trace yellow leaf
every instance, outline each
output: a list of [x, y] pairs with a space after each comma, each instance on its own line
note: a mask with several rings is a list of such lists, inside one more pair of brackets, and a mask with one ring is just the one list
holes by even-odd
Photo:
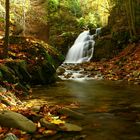
[[58, 124], [56, 125], [63, 124], [66, 122], [59, 119], [57, 120], [52, 120], [51, 123]]
[[51, 130], [46, 130], [42, 133], [46, 136], [50, 136], [53, 135], [57, 133], [57, 131]]

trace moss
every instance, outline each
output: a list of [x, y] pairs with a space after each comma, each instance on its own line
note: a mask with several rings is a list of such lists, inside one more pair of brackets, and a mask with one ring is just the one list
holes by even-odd
[[112, 32], [112, 39], [117, 42], [117, 45], [124, 44], [124, 43], [128, 43], [129, 39], [130, 39], [130, 35], [128, 30], [122, 29], [124, 30], [115, 31], [117, 32]]
[[14, 74], [15, 74], [13, 70], [12, 69], [8, 67], [3, 64], [0, 64], [0, 70], [2, 74], [1, 80], [2, 79], [4, 82], [5, 80], [11, 83], [15, 83], [17, 79], [16, 78]]
[[29, 83], [29, 82], [31, 78], [31, 76], [27, 70], [27, 65], [25, 61], [23, 60], [16, 60], [12, 61], [9, 61], [4, 64], [7, 66], [15, 72], [15, 76], [18, 77], [20, 82], [23, 83], [24, 82]]
[[101, 38], [103, 39], [100, 39], [96, 40], [96, 42], [94, 48], [94, 52], [92, 60], [97, 60], [97, 61], [102, 59], [103, 58], [110, 59], [111, 58], [119, 52], [117, 52], [116, 43], [111, 39]]

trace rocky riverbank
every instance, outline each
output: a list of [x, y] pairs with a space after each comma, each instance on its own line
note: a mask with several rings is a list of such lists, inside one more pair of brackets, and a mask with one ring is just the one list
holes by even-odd
[[[26, 96], [30, 94], [31, 90], [30, 86], [32, 85], [43, 84], [49, 84], [54, 82], [57, 80], [56, 69], [60, 64], [63, 60], [63, 56], [55, 49], [42, 41], [36, 40], [37, 39], [23, 37], [11, 36], [10, 39], [9, 49], [8, 51], [9, 57], [6, 59], [0, 59], [0, 107], [2, 107], [14, 105], [19, 105], [17, 104], [21, 102], [18, 98], [28, 97]], [[3, 44], [3, 39], [1, 39], [0, 42], [0, 55], [2, 58]]]
[[[81, 130], [82, 132], [82, 127], [79, 126], [70, 122], [70, 120], [75, 119], [77, 120], [84, 119], [84, 115], [65, 107], [59, 106], [50, 106], [47, 104], [41, 105], [40, 103], [40, 106], [35, 106], [35, 104], [32, 104], [32, 108], [27, 105], [23, 107], [23, 106], [17, 107], [19, 108], [14, 107], [9, 110], [6, 110], [0, 111], [0, 139], [5, 140], [31, 140], [29, 139], [38, 140], [44, 140], [51, 137], [52, 139], [61, 138], [65, 131], [66, 134], [69, 133], [73, 134], [75, 132], [80, 133]], [[79, 135], [78, 139], [84, 136]]]
[[[113, 58], [109, 60], [104, 58], [97, 62], [96, 61], [83, 63], [79, 64], [63, 65], [57, 70], [58, 74], [65, 79], [69, 79], [74, 78], [74, 74], [73, 76], [72, 72], [73, 71], [77, 72], [77, 76], [81, 77], [79, 78], [84, 78], [86, 74], [87, 79], [88, 78], [100, 79], [113, 80], [117, 80], [126, 81], [130, 83], [139, 84], [140, 84], [140, 44], [138, 41], [137, 43], [133, 43], [128, 45], [125, 49], [116, 56]], [[66, 69], [68, 70], [66, 73]]]
[[[45, 84], [49, 84], [54, 82], [57, 80], [56, 69], [60, 64], [63, 60], [63, 57], [55, 49], [48, 45], [43, 42], [39, 42], [39, 41], [31, 38], [17, 37], [10, 37], [9, 55], [9, 59], [0, 59], [0, 86], [1, 84], [0, 91], [0, 139], [7, 140], [21, 140], [38, 139], [42, 140], [50, 136], [56, 135], [56, 137], [60, 137], [61, 133], [66, 132], [79, 132], [83, 129], [79, 126], [68, 122], [64, 119], [69, 116], [73, 118], [79, 118], [83, 117], [83, 115], [73, 111], [68, 108], [66, 108], [59, 106], [48, 106], [47, 101], [38, 105], [35, 103], [28, 104], [22, 101], [23, 97], [29, 97], [31, 90], [30, 85]], [[0, 48], [2, 54], [2, 48], [3, 40], [1, 40], [1, 44]], [[55, 134], [60, 133], [57, 135]]]

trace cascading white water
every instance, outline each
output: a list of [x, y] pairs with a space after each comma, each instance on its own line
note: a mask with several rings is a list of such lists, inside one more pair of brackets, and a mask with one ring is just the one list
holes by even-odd
[[89, 60], [92, 58], [94, 50], [94, 46], [95, 42], [93, 39], [94, 35], [90, 35], [89, 31], [83, 31], [77, 38], [74, 43], [72, 47], [69, 50], [66, 56], [66, 58], [64, 62], [65, 63], [79, 63], [91, 61]]

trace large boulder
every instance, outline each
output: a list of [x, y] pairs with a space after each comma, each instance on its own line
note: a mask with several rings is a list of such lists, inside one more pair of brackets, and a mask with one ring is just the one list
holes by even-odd
[[47, 128], [47, 129], [59, 131], [75, 132], [77, 132], [82, 131], [82, 127], [78, 126], [79, 125], [64, 122], [64, 123], [59, 124], [55, 124], [46, 120], [47, 119], [43, 118], [40, 120], [40, 122], [42, 126]]
[[31, 78], [31, 76], [27, 70], [27, 64], [25, 60], [22, 60], [18, 59], [16, 60], [7, 61], [5, 62], [5, 66], [6, 66], [11, 69], [13, 70], [11, 71], [14, 71], [15, 76], [18, 77], [18, 78], [20, 82], [25, 81], [23, 82], [29, 83], [29, 82]]
[[82, 114], [78, 112], [72, 110], [68, 108], [62, 107], [64, 108], [59, 109], [58, 111], [59, 113], [70, 117], [76, 119], [84, 119], [85, 116]]
[[6, 110], [2, 111], [0, 111], [0, 125], [6, 127], [13, 128], [17, 128], [24, 131], [31, 133], [35, 132], [36, 130], [36, 125], [30, 120], [24, 116], [18, 113], [12, 111]]
[[92, 60], [98, 60], [96, 61], [101, 60], [104, 58], [105, 59], [109, 59], [111, 58], [118, 53], [117, 51], [118, 49], [116, 43], [112, 38], [111, 36], [105, 36], [105, 37], [97, 39], [95, 42], [96, 42], [94, 48], [94, 52]]
[[5, 65], [5, 64], [0, 63], [0, 71], [1, 75], [0, 73], [0, 79], [1, 81], [5, 81], [5, 80], [11, 83], [15, 83], [16, 81], [16, 79], [14, 71], [10, 68], [6, 66]]
[[21, 60], [26, 62], [25, 64], [24, 62], [19, 65], [11, 64], [7, 64], [11, 69], [15, 71], [16, 75], [18, 75], [18, 76], [21, 81], [26, 81], [24, 82], [30, 81], [30, 83], [35, 84], [48, 84], [53, 82], [57, 79], [56, 72], [57, 67], [61, 64], [64, 59], [64, 57], [53, 47], [49, 45], [42, 41], [37, 40], [32, 38], [21, 37], [15, 36], [11, 36], [10, 39], [10, 57], [12, 57], [14, 59], [21, 59]]

